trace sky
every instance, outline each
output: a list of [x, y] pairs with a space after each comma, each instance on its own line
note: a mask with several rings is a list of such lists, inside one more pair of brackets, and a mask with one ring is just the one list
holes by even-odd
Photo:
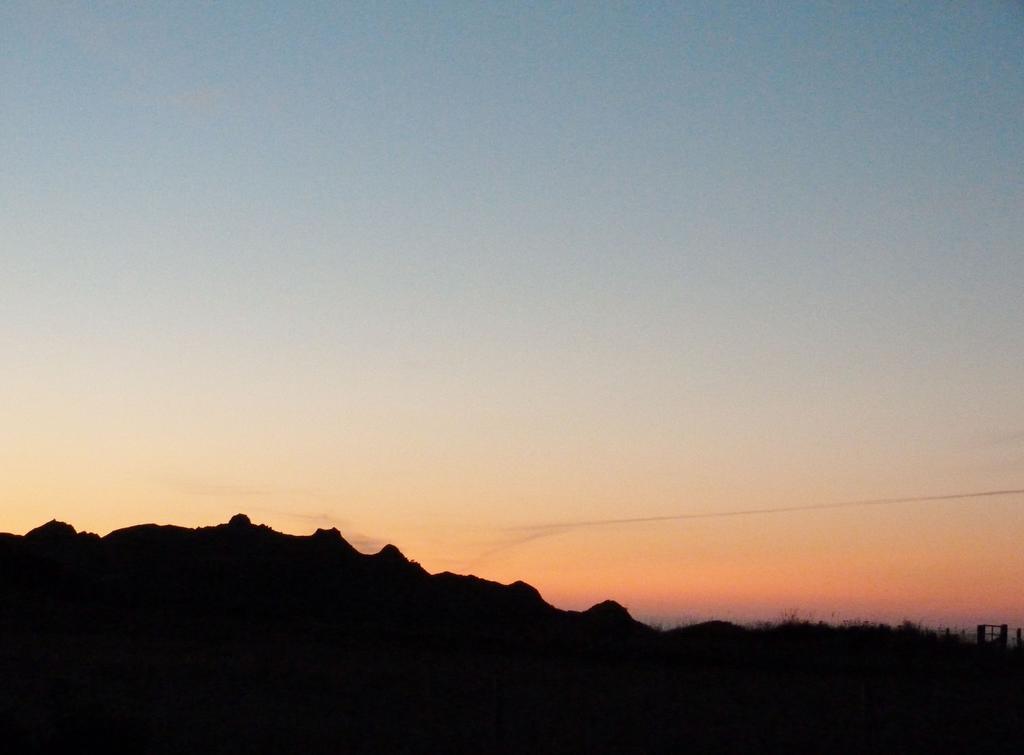
[[365, 552], [391, 541], [428, 569], [531, 582], [556, 606], [578, 609], [611, 597], [642, 618], [669, 623], [715, 617], [747, 621], [779, 618], [1024, 624], [1024, 493], [830, 507], [834, 503], [1024, 489], [1024, 8], [1015, 2], [799, 3], [56, 3], [12, 1], [0, 8], [0, 531], [24, 532], [54, 517], [99, 534], [144, 521], [209, 526], [240, 511], [287, 533], [334, 526]]

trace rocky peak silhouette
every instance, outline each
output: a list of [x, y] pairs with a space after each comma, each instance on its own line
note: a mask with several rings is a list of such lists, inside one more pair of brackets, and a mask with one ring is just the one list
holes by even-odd
[[252, 523], [249, 517], [241, 512], [231, 517], [227, 525], [237, 529], [251, 527]]
[[57, 540], [71, 538], [77, 535], [77, 531], [72, 525], [53, 519], [48, 522], [26, 533], [25, 538], [31, 540]]
[[394, 544], [386, 544], [375, 554], [375, 558], [383, 562], [398, 563], [403, 564], [410, 562], [401, 551]]
[[308, 536], [288, 535], [254, 523], [241, 512], [224, 524], [192, 529], [168, 525], [143, 524], [116, 530], [101, 538], [76, 532], [74, 526], [54, 520], [21, 536], [0, 537], [0, 575], [22, 575], [0, 579], [0, 600], [8, 615], [29, 619], [44, 607], [47, 620], [128, 622], [172, 632], [175, 626], [236, 626], [249, 632], [268, 627], [322, 626], [330, 631], [382, 633], [410, 638], [444, 638], [448, 641], [497, 642], [507, 644], [594, 643], [597, 636], [618, 637], [648, 630], [618, 604], [608, 600], [584, 613], [555, 609], [531, 586], [521, 581], [508, 585], [447, 572], [432, 575], [390, 543], [373, 555], [358, 552], [336, 528], [320, 529]]

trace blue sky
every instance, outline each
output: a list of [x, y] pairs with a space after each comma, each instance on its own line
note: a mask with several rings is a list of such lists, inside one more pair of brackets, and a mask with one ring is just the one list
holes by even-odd
[[[403, 527], [426, 550], [452, 522], [479, 524], [671, 513], [697, 500], [710, 508], [1013, 487], [1024, 472], [1024, 206], [1024, 12], [1017, 3], [791, 4], [412, 4], [262, 3], [61, 4], [11, 2], [0, 11], [0, 342], [9, 360], [0, 388], [15, 399], [1, 415], [14, 480], [2, 491], [14, 530], [48, 518], [70, 491], [81, 491], [98, 530], [146, 517], [216, 519], [238, 500], [187, 501], [159, 480], [198, 480], [217, 489], [324, 490], [365, 531]], [[284, 512], [314, 505], [281, 492], [271, 505]], [[46, 468], [67, 484], [38, 492]], [[444, 541], [439, 552], [473, 549]]]

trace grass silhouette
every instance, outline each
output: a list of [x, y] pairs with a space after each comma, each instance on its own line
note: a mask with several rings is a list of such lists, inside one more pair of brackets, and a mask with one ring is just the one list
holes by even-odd
[[391, 547], [372, 557], [351, 552], [336, 530], [293, 539], [237, 518], [229, 524], [201, 530], [146, 527], [98, 539], [55, 524], [24, 538], [0, 536], [0, 749], [5, 752], [389, 752], [422, 753], [823, 752], [1015, 752], [1024, 738], [1024, 723], [1013, 707], [1024, 673], [1020, 649], [1001, 652], [908, 622], [895, 626], [854, 621], [836, 625], [789, 616], [776, 623], [744, 626], [716, 620], [662, 631], [640, 624], [612, 601], [581, 613], [554, 610], [527, 584], [504, 586], [458, 575], [428, 575]]

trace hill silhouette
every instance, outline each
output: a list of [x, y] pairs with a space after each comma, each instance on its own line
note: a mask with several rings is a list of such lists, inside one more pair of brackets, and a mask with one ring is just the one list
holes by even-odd
[[659, 632], [637, 621], [619, 604], [608, 600], [582, 612], [558, 610], [526, 583], [503, 584], [450, 573], [430, 574], [391, 544], [374, 554], [361, 554], [334, 528], [303, 536], [282, 534], [238, 514], [225, 524], [194, 529], [145, 523], [99, 536], [53, 520], [21, 536], [0, 533], [0, 753], [341, 752], [463, 753], [864, 752], [1020, 752], [1024, 741], [1024, 720], [1016, 712], [1024, 661], [1020, 651], [991, 652], [908, 624], [897, 628], [866, 624], [835, 627], [792, 620], [773, 627], [742, 627], [720, 620]]
[[506, 585], [475, 577], [448, 573], [430, 574], [390, 544], [375, 554], [361, 554], [335, 529], [319, 529], [308, 537], [282, 534], [239, 513], [224, 524], [193, 529], [167, 525], [144, 524], [116, 530], [103, 537], [77, 531], [69, 524], [53, 520], [21, 536], [5, 535], [0, 539], [0, 613], [8, 623], [103, 627], [128, 624], [167, 631], [194, 623], [222, 629], [239, 623], [252, 631], [260, 627], [292, 628], [304, 626], [349, 633], [369, 632], [395, 637], [518, 646], [558, 643], [587, 645], [649, 631], [616, 602], [606, 601], [584, 612], [558, 610], [545, 601], [536, 589], [521, 581]]

